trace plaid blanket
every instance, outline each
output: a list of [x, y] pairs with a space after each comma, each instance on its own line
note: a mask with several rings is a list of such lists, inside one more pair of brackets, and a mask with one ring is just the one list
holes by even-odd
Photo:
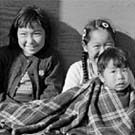
[[0, 117], [1, 127], [7, 129], [12, 132], [13, 135], [18, 135], [26, 133], [34, 133], [39, 131], [44, 130], [44, 135], [65, 135], [107, 135], [134, 135], [135, 117], [134, 118], [135, 112], [135, 98], [134, 91], [130, 86], [130, 102], [128, 107], [124, 108], [116, 92], [108, 89], [104, 87], [98, 78], [91, 80], [79, 88], [73, 88], [66, 92], [59, 95], [49, 102], [47, 103], [41, 100], [39, 104], [32, 103], [26, 104], [21, 105], [13, 103], [0, 103]]

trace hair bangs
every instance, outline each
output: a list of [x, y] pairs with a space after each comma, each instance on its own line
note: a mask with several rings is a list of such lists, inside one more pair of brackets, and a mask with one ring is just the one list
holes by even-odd
[[117, 68], [126, 68], [130, 66], [128, 61], [128, 57], [126, 52], [114, 47], [110, 48], [109, 48], [102, 53], [99, 57], [97, 64], [98, 68], [98, 72], [101, 73], [103, 73], [105, 69], [108, 65], [108, 64], [111, 60], [113, 62], [113, 66]]
[[113, 60], [113, 65], [118, 68], [122, 68], [130, 66], [129, 65], [127, 61], [128, 60], [123, 57], [117, 57], [113, 56], [115, 57], [111, 60]]
[[36, 13], [33, 13], [29, 12], [29, 14], [26, 14], [19, 17], [16, 25], [21, 28], [23, 27], [27, 27], [29, 24], [29, 27], [33, 27], [32, 23], [33, 25], [33, 22], [39, 23], [37, 24], [41, 25], [40, 19], [41, 20], [39, 17], [39, 16], [36, 15]]

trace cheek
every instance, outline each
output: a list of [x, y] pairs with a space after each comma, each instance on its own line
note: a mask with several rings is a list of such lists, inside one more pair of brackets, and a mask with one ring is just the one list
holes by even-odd
[[18, 43], [22, 43], [25, 42], [25, 39], [18, 36]]
[[44, 47], [45, 43], [45, 39], [42, 39], [40, 43], [41, 47]]
[[104, 79], [104, 84], [110, 88], [113, 88], [115, 85], [115, 83], [113, 79], [106, 79], [105, 81]]
[[35, 41], [40, 44], [44, 44], [45, 43], [45, 39], [42, 37], [38, 37], [40, 38], [35, 38]]
[[115, 76], [112, 75], [108, 73], [106, 73], [106, 75], [104, 77], [104, 81], [108, 83], [113, 83], [115, 79]]
[[124, 76], [127, 81], [129, 81], [130, 77], [129, 73], [126, 73]]
[[18, 43], [20, 47], [24, 46], [22, 45], [25, 44], [25, 40], [21, 38], [18, 38]]
[[93, 48], [90, 48], [89, 46], [88, 51], [88, 52], [90, 56], [94, 56], [97, 52], [98, 51]]

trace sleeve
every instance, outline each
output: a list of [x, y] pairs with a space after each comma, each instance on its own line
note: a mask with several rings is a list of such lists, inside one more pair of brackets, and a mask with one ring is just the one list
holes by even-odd
[[54, 97], [60, 93], [61, 93], [63, 84], [64, 77], [63, 73], [63, 69], [60, 63], [59, 56], [58, 58], [57, 54], [53, 54], [49, 59], [48, 61], [46, 73], [44, 81], [45, 85], [45, 87], [41, 96], [40, 95], [40, 99], [45, 99], [49, 100], [53, 97]]
[[75, 62], [77, 63], [72, 64], [69, 68], [66, 76], [64, 86], [62, 92], [64, 92], [71, 88], [76, 87], [78, 87], [80, 85], [82, 78], [81, 72], [82, 72], [81, 66], [80, 62]]
[[4, 90], [4, 80], [3, 82], [4, 78], [4, 73], [3, 69], [4, 69], [0, 60], [0, 102], [3, 101], [6, 93]]
[[4, 55], [8, 53], [2, 48], [0, 50], [0, 102], [4, 100], [5, 99], [6, 91], [4, 88], [5, 81], [4, 83], [5, 77], [7, 77], [7, 72], [6, 69], [8, 68], [5, 68], [9, 65], [6, 64], [8, 60], [7, 59], [6, 55]]

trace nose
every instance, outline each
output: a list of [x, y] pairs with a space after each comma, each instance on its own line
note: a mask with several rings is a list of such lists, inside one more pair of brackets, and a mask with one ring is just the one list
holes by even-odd
[[103, 44], [100, 48], [100, 50], [99, 54], [103, 53], [105, 49], [105, 46]]
[[27, 38], [27, 43], [29, 44], [33, 43], [33, 39], [32, 35], [28, 35]]
[[119, 71], [117, 74], [117, 78], [119, 79], [123, 79], [124, 77], [123, 73], [121, 72], [123, 71]]

